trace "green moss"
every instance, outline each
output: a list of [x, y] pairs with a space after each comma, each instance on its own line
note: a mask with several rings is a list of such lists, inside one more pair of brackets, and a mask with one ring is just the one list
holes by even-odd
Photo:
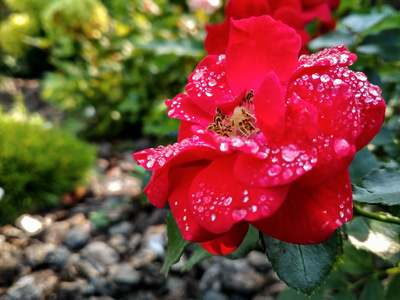
[[56, 128], [46, 128], [46, 124], [38, 117], [27, 117], [22, 113], [14, 113], [10, 115], [0, 115], [0, 186], [5, 192], [0, 202], [0, 223], [12, 222], [19, 214], [46, 207], [57, 203], [61, 195], [74, 189], [77, 185], [82, 184], [88, 172], [93, 165], [95, 157], [95, 148]]

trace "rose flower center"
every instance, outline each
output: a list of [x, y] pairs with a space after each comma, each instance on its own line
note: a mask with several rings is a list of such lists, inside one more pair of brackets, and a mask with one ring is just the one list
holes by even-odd
[[208, 125], [207, 130], [218, 134], [227, 137], [241, 136], [243, 137], [250, 138], [252, 135], [260, 133], [260, 131], [256, 124], [256, 118], [255, 118], [253, 101], [254, 95], [254, 90], [249, 90], [246, 94], [241, 100], [238, 106], [236, 107], [231, 115], [224, 115], [221, 109], [217, 108], [215, 117], [213, 118], [213, 122]]

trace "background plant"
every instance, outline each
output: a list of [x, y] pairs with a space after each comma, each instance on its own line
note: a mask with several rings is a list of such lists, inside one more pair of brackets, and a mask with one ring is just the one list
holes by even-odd
[[0, 186], [4, 192], [0, 202], [0, 223], [4, 224], [12, 221], [21, 214], [38, 209], [42, 209], [59, 203], [61, 196], [65, 193], [70, 192], [79, 184], [84, 184], [89, 171], [93, 165], [96, 151], [94, 147], [78, 140], [61, 129], [52, 127], [37, 115], [27, 115], [24, 106], [18, 105], [8, 114], [0, 113]]

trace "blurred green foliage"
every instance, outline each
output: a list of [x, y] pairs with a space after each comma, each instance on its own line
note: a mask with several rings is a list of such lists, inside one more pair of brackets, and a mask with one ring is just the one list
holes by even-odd
[[[40, 1], [35, 4], [28, 0], [7, 0], [9, 9], [25, 16], [33, 23], [38, 24], [39, 30], [31, 26], [12, 38], [15, 42], [7, 44], [2, 50], [8, 53], [3, 59], [3, 64], [9, 64], [9, 69], [23, 60], [23, 50], [37, 48], [47, 53], [46, 59], [50, 64], [52, 69], [45, 73], [42, 83], [43, 89], [42, 97], [66, 111], [62, 124], [71, 132], [93, 139], [126, 136], [135, 137], [141, 134], [162, 135], [178, 128], [178, 121], [167, 118], [164, 100], [175, 96], [186, 84], [188, 76], [203, 56], [204, 23], [208, 20], [208, 16], [202, 12], [190, 13], [184, 1], [148, 0], [60, 0]], [[0, 24], [11, 33], [17, 29], [15, 24], [10, 21], [13, 13]]]
[[0, 187], [5, 191], [0, 203], [0, 224], [11, 222], [23, 213], [57, 204], [64, 193], [70, 192], [79, 184], [83, 184], [87, 174], [93, 165], [96, 153], [95, 148], [78, 140], [64, 131], [51, 127], [38, 115], [27, 115], [24, 106], [17, 105], [9, 114], [0, 113]]

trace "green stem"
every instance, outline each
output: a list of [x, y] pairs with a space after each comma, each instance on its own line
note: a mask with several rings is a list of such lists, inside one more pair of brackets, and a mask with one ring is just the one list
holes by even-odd
[[369, 212], [362, 209], [359, 206], [355, 205], [354, 206], [354, 215], [361, 216], [376, 220], [388, 223], [396, 224], [400, 225], [400, 218], [395, 217], [393, 216], [389, 216], [381, 214]]

